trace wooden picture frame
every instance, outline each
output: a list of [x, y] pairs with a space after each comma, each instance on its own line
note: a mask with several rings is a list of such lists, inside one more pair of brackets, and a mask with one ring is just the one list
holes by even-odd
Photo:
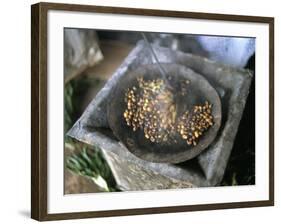
[[[174, 11], [168, 11], [132, 8], [124, 8], [82, 5], [63, 4], [51, 3], [39, 3], [31, 6], [31, 37], [32, 41], [31, 52], [32, 61], [31, 66], [31, 128], [32, 137], [31, 152], [32, 159], [31, 168], [31, 218], [41, 221], [65, 219], [74, 219], [98, 217], [133, 215], [162, 213], [179, 212], [233, 208], [268, 206], [274, 206], [274, 18], [268, 17], [247, 16], [218, 14]], [[47, 115], [48, 111], [48, 85], [47, 65], [48, 57], [47, 53], [48, 45], [48, 11], [60, 11], [89, 13], [119, 14], [124, 15], [147, 16], [171, 18], [183, 18], [222, 21], [260, 23], [269, 25], [269, 109], [269, 167], [268, 200], [245, 201], [239, 202], [190, 205], [155, 207], [137, 208], [79, 212], [51, 213], [48, 212], [48, 123]]]

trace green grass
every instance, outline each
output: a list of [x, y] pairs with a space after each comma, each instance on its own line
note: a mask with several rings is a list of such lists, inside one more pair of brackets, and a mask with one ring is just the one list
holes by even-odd
[[[78, 175], [84, 176], [91, 179], [94, 183], [98, 185], [103, 191], [120, 191], [117, 187], [113, 176], [111, 172], [110, 168], [105, 160], [101, 151], [99, 148], [94, 147], [81, 143], [77, 144], [76, 140], [73, 139], [65, 135], [65, 143], [69, 145], [73, 148], [76, 153], [66, 158], [66, 168], [70, 171]], [[65, 84], [64, 95], [64, 134], [73, 126], [76, 121], [81, 115], [82, 112], [80, 106], [81, 100], [84, 96], [87, 91], [90, 87], [99, 83], [99, 80], [91, 79], [84, 77], [74, 79]]]
[[114, 191], [119, 191], [117, 187], [116, 188], [116, 183], [112, 174], [110, 168], [104, 158], [102, 153], [100, 149], [96, 147], [92, 149], [85, 145], [84, 145], [81, 152], [72, 155], [67, 158], [66, 163], [66, 167], [71, 171], [76, 174], [87, 177], [93, 180], [95, 184], [99, 186], [101, 190], [113, 192]]

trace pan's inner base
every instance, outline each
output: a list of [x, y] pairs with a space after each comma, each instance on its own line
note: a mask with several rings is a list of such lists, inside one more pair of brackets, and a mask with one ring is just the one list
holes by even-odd
[[192, 91], [192, 84], [189, 79], [173, 80], [171, 75], [166, 79], [159, 78], [153, 79], [146, 79], [143, 77], [138, 77], [134, 85], [126, 90], [124, 101], [126, 106], [123, 115], [126, 123], [134, 132], [138, 130], [142, 131], [145, 138], [154, 143], [177, 143], [179, 140], [184, 141], [189, 145], [197, 145], [200, 138], [214, 123], [212, 113], [212, 106], [208, 101], [200, 99], [200, 102], [195, 100], [185, 100], [185, 102], [194, 102], [187, 105], [181, 103], [187, 98], [193, 97], [196, 91]]

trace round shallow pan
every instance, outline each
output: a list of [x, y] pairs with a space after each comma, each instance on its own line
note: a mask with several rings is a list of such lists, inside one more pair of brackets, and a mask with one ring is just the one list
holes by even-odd
[[[213, 126], [212, 126], [200, 137], [197, 145], [189, 145], [179, 136], [175, 139], [169, 141], [157, 143], [145, 138], [143, 131], [139, 129], [135, 131], [133, 131], [132, 127], [128, 126], [123, 115], [127, 105], [124, 99], [127, 90], [138, 84], [137, 83], [137, 79], [141, 77], [145, 80], [153, 80], [162, 78], [157, 65], [155, 64], [148, 65], [143, 65], [132, 71], [120, 78], [116, 87], [113, 91], [108, 101], [107, 110], [107, 116], [109, 125], [112, 130], [114, 135], [124, 144], [131, 153], [142, 159], [153, 162], [178, 163], [194, 158], [198, 155], [212, 143], [216, 136], [221, 124], [221, 102], [219, 96], [216, 91], [204, 77], [181, 65], [175, 64], [161, 64], [167, 74], [167, 81], [172, 88], [172, 90], [177, 108], [178, 113], [181, 113], [187, 110], [192, 110], [193, 106], [203, 104], [207, 101], [212, 105]], [[185, 95], [181, 94], [180, 90], [182, 83], [186, 80], [190, 81]]]

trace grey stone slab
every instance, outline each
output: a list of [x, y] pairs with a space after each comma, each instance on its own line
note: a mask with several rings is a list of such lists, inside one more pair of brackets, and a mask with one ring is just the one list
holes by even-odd
[[93, 30], [85, 29], [81, 29], [65, 28], [64, 31], [64, 77], [66, 82], [77, 76], [81, 74], [87, 67], [96, 65], [98, 63], [103, 59], [103, 55], [99, 46], [98, 38], [96, 32]]
[[[139, 159], [129, 152], [112, 134], [108, 126], [106, 114], [106, 108], [108, 97], [112, 89], [116, 84], [118, 79], [131, 70], [143, 64], [150, 64], [152, 60], [149, 50], [145, 47], [144, 43], [140, 41], [102, 89], [93, 100], [80, 118], [68, 133], [68, 135], [86, 143], [99, 146], [103, 151], [112, 169], [118, 184], [121, 188], [126, 190], [147, 189], [151, 188], [156, 189], [170, 188], [177, 181], [178, 186], [205, 186], [214, 186], [219, 184], [222, 179], [232, 148], [236, 134], [246, 101], [253, 74], [248, 70], [233, 68], [207, 59], [199, 56], [171, 50], [167, 48], [154, 46], [154, 49], [160, 62], [167, 63], [177, 63], [185, 66], [204, 76], [217, 91], [220, 96], [222, 104], [222, 123], [217, 136], [211, 145], [201, 154], [196, 159], [190, 160], [180, 164], [154, 163]], [[166, 183], [163, 177], [169, 178], [170, 182]], [[151, 178], [156, 175], [160, 178]], [[130, 185], [126, 179], [130, 179]]]
[[[195, 186], [190, 182], [193, 180], [183, 180], [169, 176], [161, 175], [161, 173], [155, 169], [152, 168], [148, 169], [148, 166], [144, 167], [142, 165], [138, 164], [133, 161], [128, 161], [126, 157], [121, 157], [114, 153], [103, 150], [104, 154], [107, 161], [109, 165], [112, 169], [113, 174], [121, 190], [125, 191], [132, 190], [130, 191], [145, 190], [168, 189], [189, 188]], [[165, 165], [156, 165], [158, 169], [160, 168], [164, 169], [169, 168], [175, 171], [177, 169]]]

